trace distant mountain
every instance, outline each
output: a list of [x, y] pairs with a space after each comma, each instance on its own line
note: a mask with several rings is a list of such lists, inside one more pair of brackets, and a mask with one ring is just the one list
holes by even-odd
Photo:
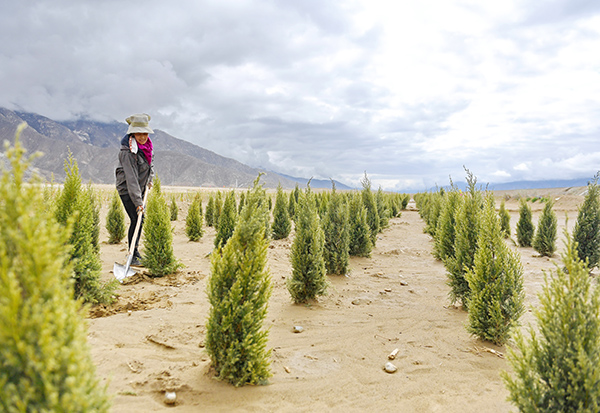
[[[331, 180], [327, 180], [311, 179], [310, 182], [310, 188], [328, 189], [332, 189], [332, 184]], [[299, 187], [305, 187], [309, 180], [310, 179], [295, 177], [283, 174], [278, 174], [284, 177], [299, 184]], [[349, 190], [354, 189], [338, 181], [334, 180], [336, 189], [345, 190]]]
[[[478, 182], [476, 186], [482, 189], [497, 190], [510, 190], [533, 189], [565, 188], [576, 187], [585, 187], [594, 178], [590, 177], [591, 178], [582, 178], [567, 180], [551, 180], [529, 181], [518, 181], [503, 183], [484, 183]], [[464, 190], [468, 189], [466, 183], [460, 182], [453, 184], [459, 189]], [[444, 185], [443, 188], [449, 189], [451, 185]], [[436, 190], [436, 188], [431, 188], [431, 190]]]
[[[61, 182], [65, 179], [64, 164], [70, 150], [77, 162], [80, 173], [84, 182], [111, 184], [115, 181], [114, 172], [118, 162], [117, 158], [121, 138], [126, 134], [127, 124], [117, 122], [107, 123], [85, 120], [58, 122], [37, 114], [11, 111], [0, 107], [0, 141], [7, 140], [12, 143], [17, 126], [24, 121], [29, 125], [21, 134], [21, 142], [29, 153], [41, 151], [44, 155], [36, 159], [33, 164], [35, 171], [45, 179]], [[219, 187], [249, 187], [261, 171], [174, 137], [156, 128], [152, 138], [155, 149], [155, 170], [163, 185]], [[296, 182], [270, 171], [260, 179], [266, 187], [273, 188], [280, 184], [287, 189], [295, 187]]]
[[[83, 182], [110, 184], [115, 182], [114, 173], [117, 163], [117, 155], [121, 140], [127, 129], [127, 123], [111, 122], [99, 122], [83, 119], [74, 121], [58, 122], [34, 113], [16, 112], [0, 107], [0, 144], [6, 140], [12, 143], [17, 126], [24, 121], [30, 126], [21, 134], [21, 142], [29, 153], [40, 152], [44, 154], [33, 162], [33, 170], [47, 180], [61, 182], [65, 179], [64, 164], [70, 150], [77, 162]], [[233, 159], [224, 157], [186, 141], [174, 137], [156, 128], [152, 137], [155, 147], [155, 170], [164, 185], [218, 187], [249, 187], [261, 171], [243, 164]], [[482, 188], [486, 187], [491, 190], [510, 190], [581, 187], [586, 185], [593, 177], [567, 180], [520, 181], [505, 183], [477, 183]], [[260, 179], [266, 187], [275, 188], [280, 182], [283, 188], [290, 189], [298, 185], [304, 188], [309, 179], [268, 172]], [[331, 180], [311, 179], [311, 188], [331, 188]], [[336, 189], [347, 190], [354, 189], [335, 180]], [[0, 146], [0, 163], [4, 157], [2, 144]], [[464, 190], [465, 184], [458, 181], [457, 187]]]
[[490, 184], [488, 189], [495, 190], [507, 190], [530, 189], [560, 188], [578, 187], [587, 186], [589, 182], [594, 178], [592, 177], [588, 178], [583, 178], [568, 180], [552, 180], [530, 181], [519, 181], [506, 183]]

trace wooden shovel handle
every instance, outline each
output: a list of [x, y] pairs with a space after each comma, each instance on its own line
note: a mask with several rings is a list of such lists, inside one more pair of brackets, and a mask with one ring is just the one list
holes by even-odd
[[147, 198], [150, 190], [146, 185], [143, 201], [143, 207], [142, 211], [138, 212], [138, 217], [135, 230], [129, 250], [129, 255], [133, 255], [135, 251], [136, 242], [139, 231], [141, 227], [142, 219], [145, 210]]

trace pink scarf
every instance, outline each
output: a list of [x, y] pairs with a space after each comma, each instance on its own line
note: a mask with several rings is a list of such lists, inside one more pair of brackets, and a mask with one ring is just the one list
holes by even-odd
[[148, 162], [150, 165], [152, 160], [153, 146], [152, 142], [149, 137], [146, 143], [142, 145], [142, 144], [137, 143], [139, 149], [141, 149]]

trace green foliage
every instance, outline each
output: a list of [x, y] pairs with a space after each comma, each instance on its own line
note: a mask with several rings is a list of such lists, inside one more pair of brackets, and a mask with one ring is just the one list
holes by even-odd
[[[391, 217], [400, 217], [402, 213], [400, 212], [405, 209], [410, 198], [410, 195], [396, 193], [389, 196], [389, 204], [391, 212]], [[404, 203], [406, 199], [406, 204]]]
[[75, 281], [74, 288], [76, 297], [81, 297], [85, 302], [92, 303], [109, 303], [113, 301], [113, 293], [116, 288], [116, 280], [105, 284], [101, 282], [101, 274], [102, 264], [99, 254], [99, 249], [94, 244], [94, 231], [95, 223], [92, 200], [89, 191], [84, 191], [79, 194], [78, 201], [76, 205], [76, 212], [73, 223], [70, 241], [71, 247], [71, 259], [73, 263], [74, 277]]
[[50, 209], [54, 211], [56, 210], [56, 200], [58, 193], [58, 189], [55, 185], [53, 179], [53, 173], [52, 175], [52, 180], [50, 183], [46, 183], [43, 188], [43, 198], [45, 205], [47, 205], [49, 210]]
[[196, 193], [192, 202], [189, 207], [187, 216], [186, 217], [186, 225], [185, 229], [186, 235], [190, 241], [199, 241], [204, 234], [203, 223], [203, 219], [200, 193]]
[[100, 250], [100, 216], [101, 202], [100, 198], [98, 194], [90, 184], [86, 189], [86, 193], [88, 198], [90, 199], [92, 212], [92, 220], [93, 222], [91, 239], [94, 250], [99, 254]]
[[455, 256], [455, 240], [457, 211], [463, 199], [459, 191], [454, 188], [450, 191], [448, 191], [442, 200], [441, 211], [437, 224], [434, 240], [434, 256], [438, 259], [445, 261]]
[[325, 238], [324, 251], [324, 257], [326, 273], [331, 274], [345, 275], [348, 271], [349, 261], [349, 246], [350, 242], [349, 235], [349, 209], [342, 196], [336, 192], [335, 185], [332, 180], [332, 192], [329, 201], [328, 207], [322, 223]]
[[213, 222], [215, 229], [218, 229], [219, 221], [220, 217], [223, 207], [223, 203], [224, 203], [221, 191], [217, 191], [217, 192], [214, 199]]
[[388, 204], [386, 196], [380, 186], [375, 196], [376, 205], [379, 218], [379, 233], [385, 228], [389, 227], [389, 220], [392, 215]]
[[212, 227], [214, 226], [214, 217], [215, 203], [214, 198], [212, 194], [210, 194], [209, 197], [205, 213], [205, 221], [207, 226]]
[[276, 198], [273, 214], [273, 222], [272, 229], [273, 239], [277, 240], [288, 237], [291, 231], [291, 221], [288, 208], [287, 199], [280, 184], [277, 189]]
[[557, 218], [552, 208], [554, 203], [550, 201], [545, 203], [545, 205], [538, 223], [537, 230], [533, 242], [534, 249], [542, 256], [552, 256], [556, 250], [557, 226]]
[[257, 179], [252, 190], [248, 194], [247, 201], [242, 211], [233, 235], [220, 254], [211, 254], [212, 271], [207, 290], [208, 298], [211, 305], [206, 330], [206, 348], [219, 379], [225, 380], [236, 386], [248, 384], [264, 384], [270, 376], [270, 351], [266, 350], [268, 332], [261, 328], [267, 313], [268, 302], [272, 289], [267, 265], [268, 231], [266, 224], [268, 220], [268, 206], [263, 188], [258, 183]]
[[371, 241], [371, 234], [367, 219], [367, 212], [362, 203], [362, 195], [357, 193], [349, 195], [349, 253], [351, 256], [370, 257], [372, 251], [373, 245]]
[[77, 163], [73, 157], [71, 152], [69, 150], [68, 157], [64, 162], [64, 169], [67, 174], [63, 187], [58, 196], [55, 206], [55, 216], [58, 222], [64, 226], [68, 225], [68, 221], [73, 215], [82, 190], [81, 176], [80, 176]]
[[502, 230], [504, 234], [504, 238], [509, 238], [511, 233], [510, 226], [510, 215], [508, 211], [507, 212], [506, 207], [504, 199], [502, 199], [498, 214], [499, 214], [501, 229]]
[[173, 251], [173, 237], [170, 219], [170, 212], [166, 201], [160, 189], [160, 179], [155, 179], [151, 190], [148, 196], [143, 228], [144, 242], [144, 254], [143, 263], [152, 276], [162, 276], [173, 273], [183, 266], [175, 257]]
[[232, 190], [227, 193], [222, 210], [221, 209], [220, 217], [218, 221], [217, 232], [214, 241], [215, 248], [220, 248], [224, 246], [233, 234], [235, 228], [237, 216], [237, 208], [235, 198], [235, 192]]
[[318, 213], [321, 220], [324, 218], [327, 213], [330, 199], [330, 193], [326, 191], [323, 191], [316, 194]]
[[467, 182], [469, 190], [464, 194], [464, 198], [457, 211], [455, 239], [454, 246], [454, 257], [448, 256], [444, 262], [448, 273], [448, 284], [451, 289], [449, 294], [452, 304], [460, 301], [466, 310], [468, 307], [468, 301], [470, 294], [469, 284], [465, 277], [465, 273], [474, 267], [475, 253], [477, 249], [479, 232], [479, 219], [481, 211], [483, 207], [483, 198], [481, 192], [476, 186], [477, 178], [467, 169]]
[[373, 247], [375, 247], [377, 239], [377, 236], [381, 229], [380, 223], [380, 219], [375, 198], [371, 190], [371, 182], [368, 178], [366, 172], [361, 182], [363, 188], [361, 192], [362, 196], [363, 205], [367, 212], [367, 221], [369, 225], [370, 231], [370, 236]]
[[[152, 181], [154, 182], [153, 183], [152, 188], [155, 192], [160, 193], [162, 194], [161, 183], [160, 179], [156, 179]], [[166, 201], [165, 202], [166, 204]]]
[[241, 214], [241, 212], [243, 208], [245, 205], [245, 194], [243, 191], [240, 195], [240, 198], [238, 206], [238, 214]]
[[288, 207], [289, 214], [291, 219], [295, 222], [296, 218], [296, 211], [298, 206], [300, 195], [300, 190], [298, 184], [296, 184], [294, 190], [291, 191], [289, 196]]
[[170, 207], [170, 221], [176, 221], [178, 217], [178, 209], [175, 196], [174, 194], [171, 194], [170, 200], [170, 204], [169, 209]]
[[97, 228], [99, 219], [94, 210], [93, 192], [82, 188], [81, 179], [77, 163], [70, 152], [65, 164], [66, 179], [56, 204], [55, 216], [58, 222], [65, 227], [71, 227], [70, 246], [70, 260], [73, 266], [74, 289], [75, 297], [81, 298], [87, 303], [109, 303], [113, 300], [112, 295], [116, 287], [116, 280], [108, 283], [102, 283], [100, 277], [102, 265], [99, 254], [99, 246], [96, 239], [99, 232]]
[[598, 180], [600, 173], [595, 175], [593, 182], [588, 183], [588, 190], [583, 203], [579, 209], [578, 216], [573, 232], [573, 237], [577, 247], [577, 255], [581, 260], [586, 261], [589, 269], [592, 269], [597, 266], [600, 260], [600, 188], [598, 185]]
[[531, 247], [533, 242], [535, 228], [533, 224], [532, 217], [532, 213], [531, 209], [527, 203], [526, 199], [521, 198], [520, 201], [519, 220], [517, 224], [516, 235], [517, 233], [517, 242], [519, 246], [524, 247]]
[[484, 340], [500, 345], [506, 342], [512, 329], [518, 325], [518, 321], [524, 310], [523, 270], [518, 253], [510, 249], [505, 242], [498, 217], [495, 209], [493, 196], [491, 194], [486, 197], [481, 217], [477, 251], [475, 253], [473, 269], [468, 271], [465, 275], [471, 291], [468, 304], [469, 312], [469, 332]]
[[296, 235], [291, 248], [292, 277], [288, 278], [287, 287], [294, 303], [304, 303], [315, 299], [319, 295], [325, 295], [327, 288], [327, 280], [325, 272], [324, 251], [324, 234], [320, 224], [314, 195], [308, 187], [298, 206], [297, 212]]
[[126, 233], [125, 214], [118, 192], [114, 190], [106, 219], [106, 227], [109, 235], [108, 244], [115, 244], [120, 243], [125, 236]]
[[387, 197], [387, 201], [389, 213], [390, 217], [397, 217], [402, 214], [400, 213], [401, 203], [401, 195], [399, 194], [394, 194], [392, 195]]
[[428, 193], [418, 193], [414, 195], [414, 197], [415, 203], [419, 213], [420, 217], [426, 221], [427, 212], [429, 200], [430, 197]]
[[540, 304], [534, 311], [538, 328], [528, 327], [529, 337], [525, 337], [521, 332], [517, 332], [515, 338], [515, 349], [509, 349], [508, 360], [514, 371], [513, 376], [503, 371], [503, 378], [510, 393], [509, 399], [523, 412], [600, 412], [600, 297], [598, 288], [592, 286], [587, 267], [577, 256], [577, 247], [567, 234], [566, 252], [562, 256], [564, 268], [556, 267], [556, 273], [552, 274], [550, 280], [546, 276], [544, 288], [539, 296]]
[[70, 235], [68, 229], [57, 223], [44, 202], [38, 185], [25, 185], [24, 174], [32, 161], [24, 157], [24, 151], [19, 141], [20, 126], [13, 149], [6, 146], [5, 154], [11, 166], [11, 172], [4, 170], [0, 181], [0, 344], [0, 411], [8, 412], [109, 412], [109, 402], [105, 389], [95, 376], [95, 367], [86, 342], [87, 333], [79, 302], [72, 299], [73, 294], [67, 241]]
[[425, 233], [435, 236], [435, 232], [437, 231], [437, 225], [439, 218], [441, 214], [443, 202], [445, 195], [445, 191], [441, 189], [434, 193], [428, 194], [425, 201], [423, 205], [423, 211], [421, 215], [424, 219], [426, 223], [424, 230]]
[[410, 194], [402, 194], [401, 209], [402, 210], [406, 210], [406, 209], [411, 197]]

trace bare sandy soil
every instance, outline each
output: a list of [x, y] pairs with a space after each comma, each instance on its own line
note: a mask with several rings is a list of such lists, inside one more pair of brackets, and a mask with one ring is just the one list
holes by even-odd
[[[205, 325], [209, 307], [206, 295], [214, 230], [209, 227], [200, 242], [188, 242], [184, 230], [189, 201], [184, 199], [179, 202], [179, 219], [174, 222], [174, 252], [186, 267], [176, 274], [161, 278], [150, 278], [140, 274], [118, 288], [118, 300], [110, 308], [92, 308], [89, 321], [89, 342], [99, 377], [106, 383], [113, 400], [113, 412], [200, 411], [300, 412], [329, 411], [342, 412], [387, 411], [410, 412], [506, 412], [515, 409], [506, 401], [508, 394], [498, 372], [509, 368], [504, 356], [506, 349], [474, 338], [466, 331], [467, 313], [449, 303], [444, 265], [432, 257], [432, 238], [423, 233], [423, 222], [412, 204], [381, 233], [371, 258], [352, 258], [348, 276], [331, 276], [329, 294], [310, 305], [293, 305], [284, 283], [292, 275], [289, 257], [292, 238], [270, 242], [269, 265], [274, 288], [265, 325], [269, 330], [269, 346], [272, 350], [272, 376], [268, 385], [237, 388], [213, 378], [209, 358], [204, 349]], [[536, 306], [546, 270], [553, 270], [563, 249], [562, 234], [567, 215], [570, 230], [574, 224], [585, 188], [497, 192], [498, 200], [506, 197], [515, 240], [519, 196], [548, 196], [554, 198], [559, 225], [559, 252], [551, 259], [539, 257], [532, 248], [517, 248], [511, 240], [506, 241], [522, 255], [528, 306]], [[125, 244], [108, 245], [106, 229], [101, 228], [103, 278], [111, 280], [114, 261], [123, 262], [127, 253]], [[397, 372], [391, 375], [382, 369], [395, 348]], [[175, 391], [177, 401], [171, 407], [164, 402], [165, 391]], [[543, 204], [532, 203], [535, 224]], [[534, 320], [530, 310], [521, 320], [526, 325]], [[302, 333], [293, 333], [294, 325], [303, 327]], [[102, 226], [108, 202], [104, 201]]]

